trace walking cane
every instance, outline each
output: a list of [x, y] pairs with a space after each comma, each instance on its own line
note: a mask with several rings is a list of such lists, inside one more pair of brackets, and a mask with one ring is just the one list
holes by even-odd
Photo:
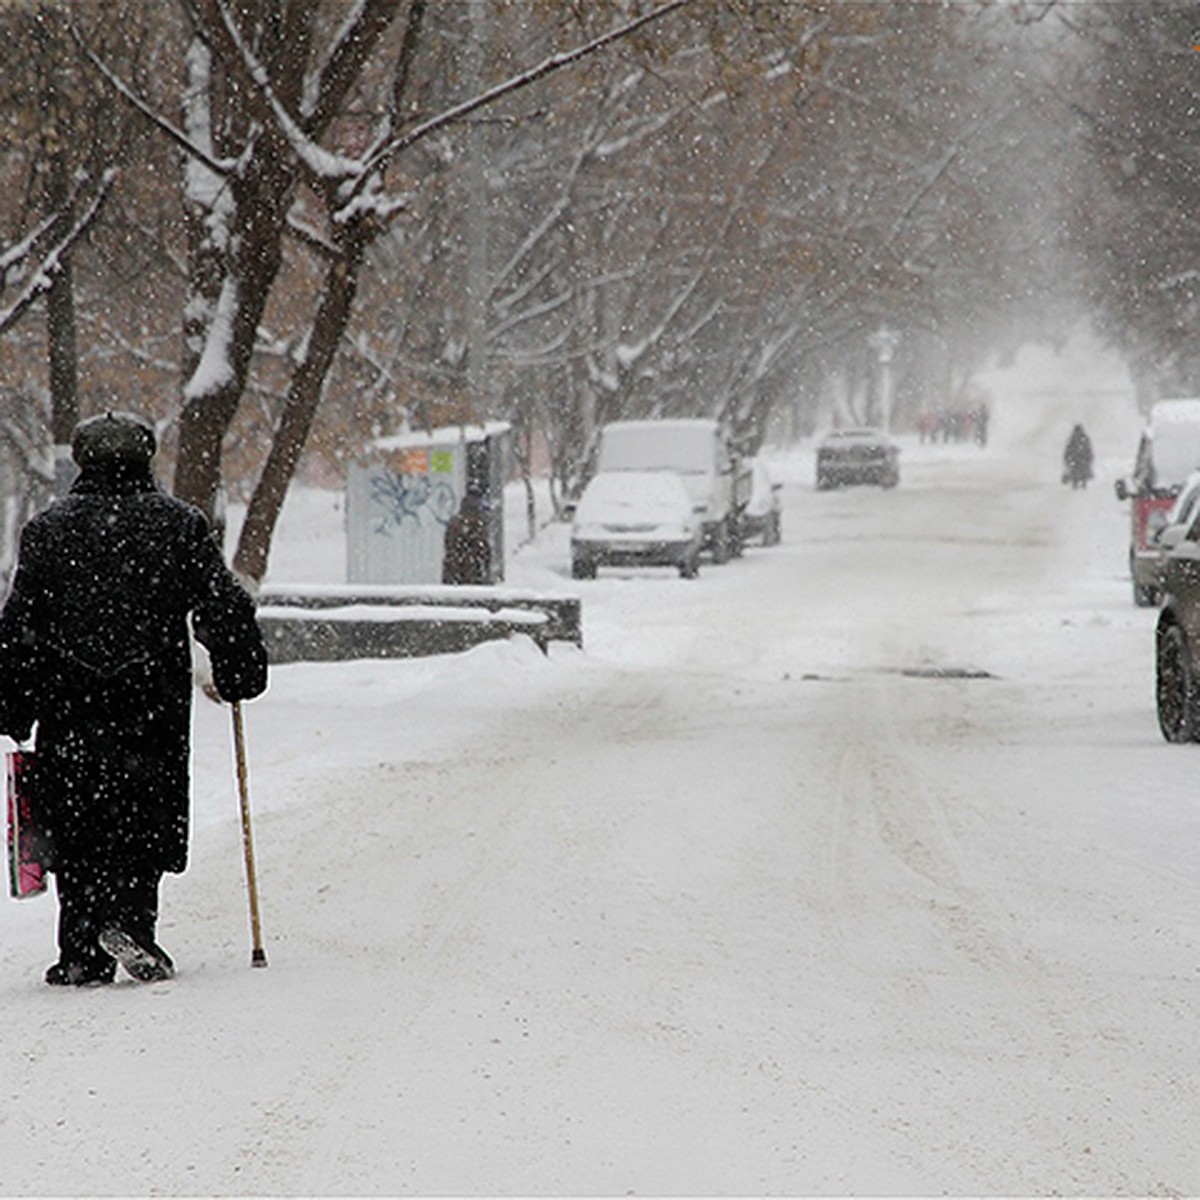
[[237, 778], [240, 803], [244, 854], [252, 938], [251, 967], [264, 967], [268, 965], [265, 951], [262, 945], [248, 788], [244, 730], [240, 702], [236, 701], [232, 703], [232, 712]]

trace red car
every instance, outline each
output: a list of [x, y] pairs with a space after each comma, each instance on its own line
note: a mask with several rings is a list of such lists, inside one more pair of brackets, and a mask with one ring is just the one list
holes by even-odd
[[1132, 478], [1116, 480], [1117, 499], [1131, 501], [1131, 529], [1129, 562], [1134, 601], [1138, 606], [1153, 606], [1158, 600], [1157, 588], [1144, 569], [1153, 556], [1150, 552], [1154, 536], [1166, 522], [1167, 516], [1188, 475], [1200, 467], [1200, 399], [1191, 398], [1162, 401], [1153, 406], [1139, 443]]

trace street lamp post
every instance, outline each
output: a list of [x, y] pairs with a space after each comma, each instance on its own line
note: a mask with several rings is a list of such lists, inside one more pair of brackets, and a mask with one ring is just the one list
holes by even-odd
[[893, 387], [891, 363], [895, 351], [901, 340], [901, 334], [884, 325], [868, 337], [868, 342], [877, 355], [880, 368], [880, 386], [879, 393], [881, 424], [885, 430], [889, 430], [892, 412], [893, 396]]

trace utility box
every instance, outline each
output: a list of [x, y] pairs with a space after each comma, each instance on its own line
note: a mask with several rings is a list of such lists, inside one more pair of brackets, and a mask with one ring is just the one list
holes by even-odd
[[388, 584], [441, 583], [445, 528], [469, 487], [483, 496], [488, 514], [492, 583], [504, 581], [503, 489], [509, 473], [510, 424], [493, 421], [482, 426], [455, 426], [377, 439], [349, 469], [346, 488], [347, 580], [351, 583]]

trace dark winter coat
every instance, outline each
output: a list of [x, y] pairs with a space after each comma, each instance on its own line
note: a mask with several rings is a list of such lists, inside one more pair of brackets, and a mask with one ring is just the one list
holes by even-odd
[[445, 530], [442, 581], [445, 585], [489, 584], [491, 580], [491, 550], [488, 524], [482, 501], [469, 493], [464, 499], [458, 512], [448, 522]]
[[1092, 478], [1093, 452], [1091, 441], [1082, 425], [1076, 424], [1073, 428], [1064, 449], [1064, 482], [1086, 482]]
[[186, 866], [188, 839], [190, 710], [192, 687], [188, 617], [212, 658], [215, 685], [225, 700], [248, 699], [266, 689], [266, 657], [252, 602], [225, 565], [201, 512], [158, 491], [148, 468], [111, 463], [84, 469], [68, 496], [34, 517], [23, 530], [13, 587], [0, 615], [0, 729], [21, 741], [35, 721], [38, 729], [33, 795], [39, 819], [49, 833], [57, 861], [128, 861], [178, 873]]

